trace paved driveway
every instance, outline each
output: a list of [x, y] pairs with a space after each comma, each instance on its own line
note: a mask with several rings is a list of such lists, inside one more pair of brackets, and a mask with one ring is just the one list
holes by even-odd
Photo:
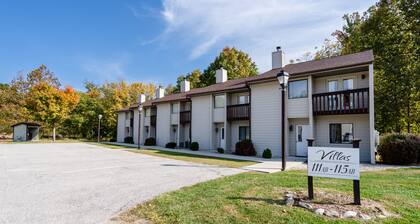
[[104, 223], [117, 214], [141, 202], [151, 199], [161, 193], [178, 189], [185, 186], [212, 179], [241, 172], [237, 169], [225, 168], [191, 163], [150, 156], [118, 150], [109, 149], [82, 143], [58, 143], [56, 144], [0, 144], [0, 223]]

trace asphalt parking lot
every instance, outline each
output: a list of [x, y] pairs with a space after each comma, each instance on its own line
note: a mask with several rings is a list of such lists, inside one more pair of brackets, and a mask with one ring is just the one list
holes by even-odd
[[197, 183], [227, 175], [232, 175], [242, 171], [238, 169], [226, 168], [192, 163], [134, 153], [121, 150], [110, 149], [83, 143], [58, 143], [54, 144], [0, 144], [0, 223], [105, 223], [111, 218], [137, 204], [151, 199], [161, 193], [171, 191]]

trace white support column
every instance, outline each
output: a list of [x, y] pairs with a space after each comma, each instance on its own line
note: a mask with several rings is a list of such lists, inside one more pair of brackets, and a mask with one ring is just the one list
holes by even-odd
[[308, 101], [309, 109], [308, 113], [309, 121], [309, 128], [310, 130], [309, 137], [313, 139], [314, 137], [314, 125], [313, 108], [313, 103], [312, 99], [313, 89], [312, 76], [308, 76]]
[[376, 163], [375, 156], [375, 135], [374, 106], [374, 71], [373, 64], [370, 64], [369, 67], [369, 124], [370, 142], [370, 146], [371, 164], [375, 164]]

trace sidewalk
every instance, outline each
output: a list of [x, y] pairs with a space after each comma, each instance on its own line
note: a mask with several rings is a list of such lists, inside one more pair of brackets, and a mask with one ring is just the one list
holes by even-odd
[[[140, 147], [143, 149], [149, 149], [162, 151], [183, 153], [187, 154], [203, 156], [211, 157], [228, 159], [237, 160], [252, 161], [257, 163], [253, 165], [242, 167], [242, 169], [253, 171], [268, 173], [272, 173], [281, 171], [282, 163], [281, 158], [277, 158], [267, 159], [259, 157], [251, 156], [242, 156], [231, 154], [221, 154], [214, 150], [210, 150], [192, 151], [189, 149], [184, 148], [170, 149], [158, 146], [147, 146], [141, 145]], [[306, 169], [306, 158], [294, 157], [287, 157], [286, 161], [287, 165], [287, 170]], [[124, 146], [134, 148], [139, 147], [135, 144], [122, 143], [112, 142], [102, 142], [106, 144]]]

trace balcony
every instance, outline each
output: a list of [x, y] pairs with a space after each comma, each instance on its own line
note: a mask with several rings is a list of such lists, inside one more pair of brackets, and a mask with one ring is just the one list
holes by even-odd
[[158, 116], [154, 115], [151, 115], [150, 118], [150, 125], [152, 126], [156, 126], [156, 117]]
[[180, 122], [181, 124], [190, 123], [191, 121], [191, 111], [183, 111], [181, 112], [180, 113]]
[[352, 114], [362, 114], [369, 113], [369, 88], [363, 88], [361, 89], [357, 89], [340, 91], [317, 94], [312, 95], [313, 111], [313, 115], [329, 115]]
[[249, 120], [250, 116], [250, 105], [248, 102], [247, 104], [243, 104], [231, 105], [227, 106], [227, 119], [228, 121], [243, 120]]

